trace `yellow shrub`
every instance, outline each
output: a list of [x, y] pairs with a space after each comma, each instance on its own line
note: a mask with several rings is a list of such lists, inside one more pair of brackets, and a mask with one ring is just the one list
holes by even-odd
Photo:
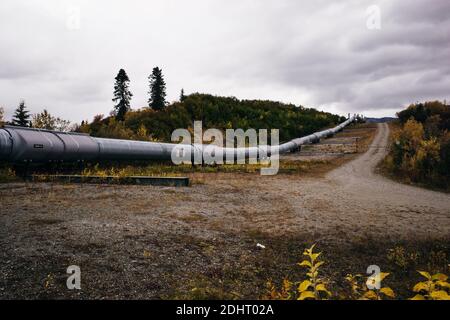
[[327, 290], [325, 281], [319, 277], [319, 268], [324, 262], [318, 259], [321, 253], [317, 253], [313, 251], [315, 246], [314, 244], [312, 247], [304, 251], [303, 255], [308, 257], [297, 265], [308, 268], [306, 275], [309, 278], [299, 283], [294, 283], [284, 278], [281, 290], [279, 292], [274, 284], [270, 279], [266, 284], [267, 292], [263, 297], [263, 299], [274, 300], [288, 300], [297, 298], [299, 300], [313, 299], [317, 300], [331, 297], [331, 292]]
[[430, 275], [430, 273], [423, 271], [417, 271], [427, 280], [418, 283], [414, 286], [413, 291], [417, 293], [411, 300], [450, 300], [449, 290], [450, 288], [450, 284], [446, 281], [448, 280], [448, 276], [444, 274], [440, 273], [434, 275]]
[[319, 268], [325, 262], [317, 260], [321, 253], [321, 252], [316, 253], [312, 250], [314, 250], [315, 244], [310, 248], [305, 250], [303, 254], [309, 258], [302, 261], [298, 266], [303, 266], [308, 268], [308, 272], [306, 274], [308, 279], [301, 282], [297, 289], [299, 295], [297, 300], [313, 299], [317, 300], [331, 296], [331, 292], [329, 292], [326, 288], [325, 282], [319, 278]]

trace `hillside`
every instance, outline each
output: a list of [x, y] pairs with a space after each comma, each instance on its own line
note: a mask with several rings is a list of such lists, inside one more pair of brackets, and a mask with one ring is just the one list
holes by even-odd
[[280, 140], [284, 141], [309, 134], [322, 128], [332, 126], [344, 120], [342, 117], [310, 108], [266, 100], [239, 100], [233, 97], [221, 97], [198, 93], [187, 96], [182, 102], [176, 102], [169, 105], [163, 110], [157, 111], [147, 108], [127, 113], [123, 122], [118, 122], [112, 117], [105, 118], [97, 115], [92, 123], [83, 123], [78, 130], [100, 137], [165, 141], [169, 141], [173, 130], [180, 128], [192, 128], [194, 120], [203, 121], [203, 129], [216, 128], [220, 130], [240, 128], [246, 130], [250, 128], [259, 129], [280, 129]]

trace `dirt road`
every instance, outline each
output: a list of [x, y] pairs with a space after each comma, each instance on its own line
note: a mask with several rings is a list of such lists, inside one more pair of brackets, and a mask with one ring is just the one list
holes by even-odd
[[[345, 228], [347, 233], [355, 235], [360, 232], [375, 236], [409, 238], [431, 238], [450, 235], [450, 195], [420, 188], [397, 183], [373, 172], [375, 167], [385, 156], [389, 133], [389, 128], [387, 124], [379, 124], [378, 131], [368, 151], [356, 159], [329, 173], [324, 180], [312, 182], [304, 186], [308, 192], [304, 204], [307, 208], [309, 203], [320, 203], [325, 201], [324, 207], [309, 213], [316, 215], [318, 222], [323, 221], [328, 228], [335, 224], [337, 228]], [[338, 217], [335, 221], [330, 217], [332, 211]], [[346, 227], [340, 226], [341, 221]]]
[[[206, 288], [200, 297], [230, 298], [230, 291], [238, 298], [258, 298], [267, 278], [281, 279], [292, 271], [305, 247], [317, 242], [329, 261], [323, 268], [324, 275], [344, 277], [347, 272], [364, 272], [369, 264], [377, 264], [388, 270], [392, 267], [386, 259], [386, 249], [400, 243], [425, 253], [437, 243], [447, 252], [450, 239], [450, 195], [399, 184], [373, 173], [376, 163], [384, 157], [389, 127], [381, 124], [369, 151], [323, 177], [310, 177], [299, 174], [280, 174], [272, 177], [249, 174], [222, 173], [204, 175], [204, 183], [187, 188], [97, 185], [28, 184], [21, 183], [0, 185], [0, 298], [151, 298], [192, 297], [192, 288]], [[83, 278], [82, 291], [68, 291], [65, 285], [67, 265], [81, 266]], [[259, 250], [255, 243], [262, 243], [267, 249]]]

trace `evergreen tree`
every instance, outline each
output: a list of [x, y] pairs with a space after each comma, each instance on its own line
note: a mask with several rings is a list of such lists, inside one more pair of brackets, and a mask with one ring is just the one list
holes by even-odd
[[166, 105], [166, 99], [165, 101], [166, 93], [166, 85], [162, 74], [162, 70], [156, 66], [152, 72], [153, 73], [149, 76], [150, 84], [150, 90], [149, 95], [150, 93], [149, 105], [152, 109], [157, 110], [163, 110]]
[[181, 89], [180, 98], [180, 102], [183, 102], [184, 101], [186, 97], [184, 93], [184, 89]]
[[2, 107], [0, 107], [0, 126], [1, 126], [3, 125], [5, 121], [4, 120], [4, 108]]
[[118, 121], [123, 121], [126, 113], [130, 110], [130, 101], [132, 96], [133, 96], [129, 89], [129, 79], [124, 69], [120, 69], [118, 74], [115, 79], [116, 80], [114, 88], [114, 98], [111, 100], [117, 103], [114, 107], [114, 113]]
[[28, 110], [26, 110], [25, 102], [26, 101], [22, 100], [19, 105], [19, 106], [15, 111], [14, 115], [13, 116], [12, 123], [13, 125], [18, 126], [29, 127], [30, 125], [30, 115]]

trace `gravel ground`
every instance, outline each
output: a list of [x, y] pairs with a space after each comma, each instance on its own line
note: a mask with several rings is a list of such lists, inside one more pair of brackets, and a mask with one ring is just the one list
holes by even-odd
[[[321, 177], [296, 174], [282, 174], [271, 177], [252, 174], [216, 173], [204, 174], [203, 182], [188, 188], [129, 186], [42, 184], [0, 184], [0, 299], [71, 298], [107, 299], [224, 298], [259, 298], [267, 278], [281, 279], [285, 275], [299, 275], [298, 270], [291, 268], [300, 257], [304, 247], [317, 242], [331, 262], [323, 270], [328, 277], [341, 276], [348, 272], [364, 271], [369, 264], [387, 265], [385, 249], [399, 244], [424, 252], [440, 247], [447, 255], [450, 241], [450, 195], [396, 183], [374, 173], [375, 166], [385, 155], [389, 127], [383, 123], [366, 153]], [[65, 287], [68, 265], [79, 265], [82, 272], [82, 290], [71, 291]], [[267, 249], [257, 249], [256, 243], [263, 243]], [[339, 281], [331, 285], [340, 288]]]

